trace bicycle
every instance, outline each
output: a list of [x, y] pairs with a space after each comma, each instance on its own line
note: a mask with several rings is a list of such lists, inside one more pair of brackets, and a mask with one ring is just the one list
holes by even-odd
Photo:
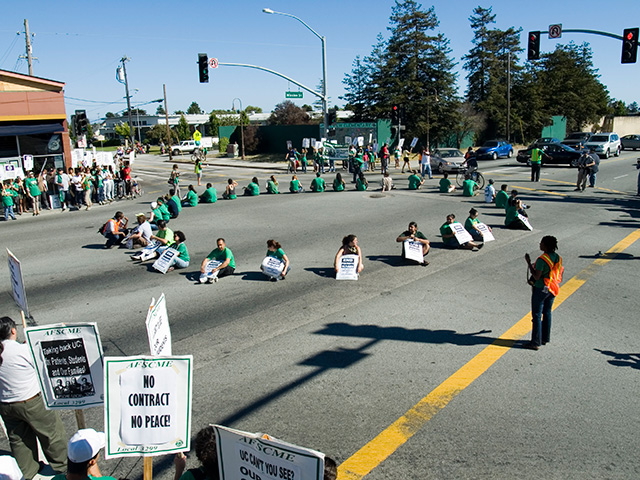
[[193, 152], [191, 156], [191, 161], [195, 163], [198, 160], [202, 161], [200, 162], [205, 162], [206, 160], [206, 156], [203, 151], [198, 148], [193, 151]]
[[478, 170], [474, 170], [470, 171], [467, 169], [458, 172], [456, 176], [456, 182], [459, 187], [462, 187], [465, 180], [470, 179], [476, 182], [477, 186], [477, 190], [483, 189], [485, 185], [485, 180], [483, 175]]

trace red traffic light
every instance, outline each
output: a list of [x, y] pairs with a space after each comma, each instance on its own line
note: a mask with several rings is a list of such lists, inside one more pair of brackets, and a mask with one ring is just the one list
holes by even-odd
[[633, 32], [628, 32], [626, 36], [626, 39], [629, 40], [633, 40], [634, 36]]
[[396, 105], [394, 105], [393, 108], [394, 111], [397, 111], [398, 110], [398, 106]]

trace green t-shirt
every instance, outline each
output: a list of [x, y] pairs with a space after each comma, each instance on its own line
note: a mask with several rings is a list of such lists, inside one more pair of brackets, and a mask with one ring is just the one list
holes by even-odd
[[160, 204], [157, 208], [158, 211], [159, 209], [160, 214], [158, 218], [160, 218], [166, 221], [170, 220], [171, 216], [167, 206], [165, 205], [167, 204]]
[[205, 190], [201, 198], [201, 199], [203, 203], [215, 203], [217, 200], [217, 192], [215, 188], [214, 187], [210, 187]]
[[307, 161], [306, 154], [303, 154], [301, 157], [300, 161], [301, 165], [305, 165], [305, 166], [307, 165]]
[[197, 194], [194, 191], [190, 190], [187, 194], [186, 199], [189, 205], [189, 206], [193, 207], [198, 205], [198, 198]]
[[[415, 238], [427, 240], [427, 238], [421, 231], [417, 231], [415, 234]], [[411, 232], [407, 230], [407, 231], [402, 232], [399, 236], [402, 237], [409, 237], [411, 236]]]
[[311, 184], [310, 189], [315, 192], [323, 192], [325, 188], [325, 182], [323, 178], [321, 177], [317, 177], [312, 180]]
[[367, 188], [367, 184], [359, 178], [357, 178], [356, 183], [356, 190], [361, 191], [365, 191]]
[[278, 186], [274, 181], [270, 180], [269, 180], [266, 188], [268, 193], [273, 194], [279, 194], [279, 191]]
[[178, 258], [179, 258], [185, 261], [190, 261], [190, 257], [187, 249], [185, 244], [183, 242], [181, 243], [173, 246], [179, 253]]
[[247, 187], [248, 195], [253, 196], [258, 196], [260, 193], [259, 189], [259, 185], [253, 182], [251, 182]]
[[344, 181], [338, 182], [338, 180], [336, 178], [333, 183], [333, 190], [337, 192], [344, 191], [345, 187], [345, 185]]
[[24, 182], [26, 187], [29, 191], [29, 194], [34, 197], [42, 194], [38, 186], [38, 182], [36, 178], [28, 178], [24, 180]]
[[474, 218], [468, 217], [465, 222], [464, 226], [467, 231], [471, 233], [476, 232], [477, 232], [474, 227], [476, 225], [480, 222], [478, 218]]
[[172, 198], [176, 204], [178, 213], [181, 212], [182, 207], [180, 198], [176, 195], [170, 198]]
[[280, 248], [275, 251], [267, 250], [267, 256], [274, 257], [282, 261], [284, 261], [284, 259], [283, 258], [285, 254], [284, 251]]
[[450, 226], [450, 224], [446, 223], [440, 227], [440, 233], [442, 237], [445, 244], [456, 244], [457, 242], [458, 241], [454, 238], [456, 237], [445, 238], [445, 235], [451, 235], [453, 232]]
[[[539, 288], [544, 288], [544, 279], [549, 277], [551, 269], [547, 263], [541, 258], [539, 256], [537, 260], [536, 260], [534, 268], [542, 272], [542, 274], [539, 279], [534, 282], [534, 287]], [[551, 261], [555, 264], [560, 260], [560, 256], [556, 252], [548, 254]]]
[[518, 214], [518, 211], [516, 206], [508, 206], [506, 209], [505, 225], [508, 225], [516, 219]]
[[362, 167], [364, 163], [363, 158], [363, 154], [358, 154], [358, 155], [354, 157], [354, 165], [361, 167]]
[[506, 191], [501, 190], [496, 194], [495, 203], [496, 207], [503, 208], [507, 209], [506, 208], [508, 203], [508, 201], [509, 196]]
[[421, 179], [418, 175], [414, 174], [412, 174], [409, 178], [409, 188], [410, 190], [414, 190], [418, 189], [422, 180]]
[[154, 222], [156, 222], [159, 220], [164, 219], [162, 211], [159, 205], [158, 207], [152, 210], [152, 211], [154, 218]]
[[298, 192], [300, 188], [300, 185], [299, 180], [295, 179], [297, 180], [291, 180], [290, 182], [289, 191], [292, 192]]
[[236, 266], [233, 254], [229, 248], [225, 247], [223, 251], [218, 248], [216, 248], [206, 256], [208, 260], [216, 260], [221, 262], [225, 262], [229, 257], [230, 261], [229, 266], [235, 269]]
[[439, 182], [439, 191], [442, 193], [448, 193], [451, 185], [451, 181], [447, 178], [442, 178]]
[[[98, 480], [96, 479], [105, 480], [116, 480], [114, 477], [108, 476], [95, 477], [91, 475], [89, 475], [85, 478], [88, 478], [92, 480]], [[52, 477], [51, 480], [66, 480], [66, 473], [61, 473]]]
[[463, 182], [463, 196], [471, 197], [474, 196], [474, 188], [478, 186], [478, 184], [474, 181], [470, 179], [468, 179]]
[[171, 246], [175, 241], [174, 240], [174, 232], [170, 229], [168, 227], [164, 230], [160, 230], [154, 235], [159, 238], [166, 239], [167, 241], [167, 246]]
[[13, 196], [8, 190], [6, 194], [2, 194], [2, 203], [4, 207], [10, 206], [14, 206]]

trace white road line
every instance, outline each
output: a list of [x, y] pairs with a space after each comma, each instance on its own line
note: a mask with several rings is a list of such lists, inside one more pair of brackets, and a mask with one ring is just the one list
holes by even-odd
[[622, 175], [619, 176], [613, 178], [615, 179], [619, 179], [625, 177], [629, 176], [627, 175], [629, 174], [626, 174]]
[[513, 169], [511, 168], [504, 168], [502, 169], [490, 170], [483, 172], [486, 173], [491, 173], [508, 172], [513, 172]]

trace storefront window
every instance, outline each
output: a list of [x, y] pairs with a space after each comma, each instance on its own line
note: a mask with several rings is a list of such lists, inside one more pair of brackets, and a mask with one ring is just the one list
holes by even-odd
[[0, 136], [0, 158], [13, 157], [17, 157], [18, 155], [17, 144], [15, 136]]
[[63, 148], [61, 134], [38, 134], [36, 135], [23, 135], [18, 137], [20, 148], [20, 152], [23, 156], [25, 154], [36, 155], [46, 155], [62, 153]]

